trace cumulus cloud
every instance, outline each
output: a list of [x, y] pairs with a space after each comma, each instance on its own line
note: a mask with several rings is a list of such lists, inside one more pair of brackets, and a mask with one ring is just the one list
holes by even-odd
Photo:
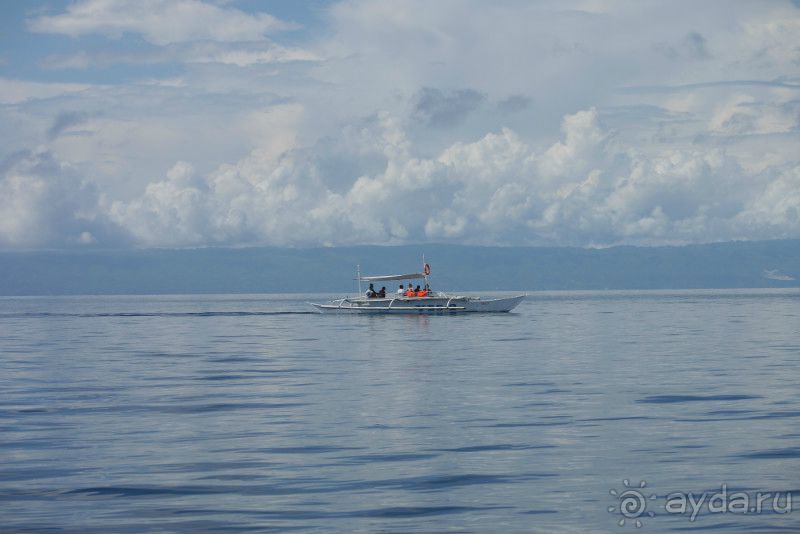
[[110, 213], [111, 217], [133, 233], [137, 240], [143, 244], [161, 246], [181, 246], [202, 244], [214, 241], [213, 228], [207, 218], [209, 211], [209, 204], [212, 200], [204, 186], [195, 179], [193, 167], [185, 162], [179, 162], [168, 172], [165, 180], [148, 184], [142, 197], [126, 204], [116, 202], [111, 206]]
[[[2, 172], [3, 195], [31, 212], [20, 229], [8, 221], [25, 219], [22, 212], [4, 220], [4, 246], [64, 243], [99, 246], [123, 235], [142, 247], [250, 244], [300, 245], [422, 242], [588, 245], [677, 243], [800, 236], [797, 218], [800, 118], [800, 86], [796, 78], [800, 11], [788, 4], [727, 1], [660, 3], [528, 2], [340, 0], [315, 11], [314, 31], [281, 34], [288, 26], [271, 15], [224, 2], [179, 1], [81, 0], [29, 20], [31, 30], [75, 37], [64, 49], [44, 44], [30, 64], [51, 69], [41, 79], [65, 79], [71, 83], [0, 78], [0, 144], [8, 154], [30, 146], [26, 156]], [[86, 36], [111, 36], [101, 51]]]
[[126, 241], [124, 233], [105, 217], [100, 206], [100, 199], [94, 186], [77, 176], [73, 170], [59, 161], [47, 149], [15, 153], [0, 164], [0, 246], [9, 248], [58, 247], [78, 245], [91, 245], [101, 240], [106, 244], [120, 244]]
[[147, 41], [157, 45], [202, 40], [229, 42], [236, 41], [256, 41], [265, 39], [268, 33], [296, 28], [292, 24], [282, 21], [267, 13], [249, 14], [233, 8], [222, 7], [197, 0], [83, 0], [69, 5], [65, 13], [54, 15], [41, 15], [29, 21], [29, 27], [33, 32], [62, 34], [74, 37], [92, 34], [100, 34], [119, 39], [126, 33], [140, 34]]
[[[276, 158], [265, 158], [257, 151], [233, 166], [225, 166], [201, 180], [186, 163], [178, 163], [163, 180], [149, 185], [142, 198], [113, 204], [110, 218], [132, 231], [141, 244], [158, 246], [237, 242], [286, 245], [319, 244], [386, 243], [427, 240], [478, 243], [579, 244], [608, 245], [620, 243], [689, 242], [771, 234], [779, 227], [793, 236], [800, 232], [800, 166], [765, 175], [749, 175], [723, 150], [669, 150], [647, 155], [619, 141], [600, 124], [597, 111], [592, 109], [564, 117], [562, 138], [543, 148], [531, 147], [509, 128], [491, 133], [472, 143], [455, 143], [432, 158], [419, 158], [396, 117], [384, 113], [374, 118], [361, 134], [372, 140], [368, 150], [386, 162], [378, 173], [350, 176], [348, 188], [342, 190], [336, 176], [327, 174], [314, 157], [315, 148], [289, 151]], [[349, 146], [353, 158], [363, 158], [365, 146]]]
[[760, 236], [770, 236], [782, 238], [796, 237], [800, 229], [800, 163], [779, 170], [745, 207], [743, 211], [737, 215], [737, 219], [749, 232], [755, 232]]

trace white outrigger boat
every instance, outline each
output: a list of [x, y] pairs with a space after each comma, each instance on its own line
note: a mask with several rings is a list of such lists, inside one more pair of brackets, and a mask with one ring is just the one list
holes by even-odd
[[366, 297], [361, 290], [361, 282], [367, 282], [371, 284], [381, 282], [417, 280], [424, 279], [425, 288], [429, 288], [428, 279], [431, 267], [425, 262], [423, 272], [397, 275], [362, 276], [358, 267], [357, 274], [359, 296], [337, 299], [324, 304], [310, 303], [319, 311], [325, 313], [360, 313], [383, 314], [443, 314], [473, 312], [510, 312], [524, 299], [525, 295], [502, 298], [484, 299], [480, 297], [455, 295], [427, 290], [426, 296], [409, 296], [398, 294], [388, 294], [384, 297]]

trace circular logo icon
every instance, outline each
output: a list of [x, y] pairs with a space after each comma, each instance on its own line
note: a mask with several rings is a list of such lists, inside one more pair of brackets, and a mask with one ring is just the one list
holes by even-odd
[[620, 492], [612, 488], [609, 493], [617, 499], [617, 505], [608, 507], [608, 513], [617, 513], [622, 516], [617, 523], [620, 526], [624, 526], [627, 520], [631, 520], [636, 527], [641, 527], [643, 524], [641, 518], [644, 514], [648, 517], [654, 517], [655, 513], [647, 510], [647, 500], [654, 500], [658, 497], [654, 494], [647, 496], [642, 491], [646, 486], [646, 481], [641, 481], [637, 488], [632, 487], [629, 480], [626, 479], [622, 481], [626, 489]]

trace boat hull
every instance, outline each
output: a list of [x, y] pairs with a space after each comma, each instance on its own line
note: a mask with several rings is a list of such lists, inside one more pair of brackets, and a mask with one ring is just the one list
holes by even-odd
[[524, 295], [493, 299], [482, 299], [474, 297], [434, 297], [412, 298], [378, 299], [342, 299], [325, 304], [310, 303], [321, 313], [349, 313], [372, 314], [445, 314], [468, 313], [495, 313], [510, 312], [524, 299]]

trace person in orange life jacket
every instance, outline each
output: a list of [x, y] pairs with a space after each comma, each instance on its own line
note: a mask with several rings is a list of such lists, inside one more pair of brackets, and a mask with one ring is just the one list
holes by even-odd
[[405, 296], [408, 297], [413, 297], [417, 295], [411, 285], [409, 285], [405, 293]]

